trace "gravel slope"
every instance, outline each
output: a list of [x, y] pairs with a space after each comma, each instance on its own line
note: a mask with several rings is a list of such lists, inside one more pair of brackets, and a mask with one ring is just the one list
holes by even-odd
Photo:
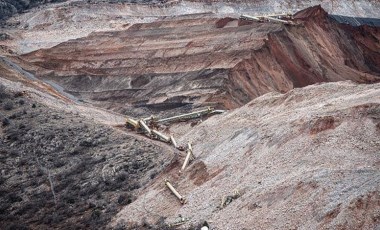
[[[189, 223], [198, 223], [205, 219], [213, 224], [211, 229], [377, 229], [380, 224], [380, 154], [380, 84], [368, 85], [358, 85], [351, 82], [338, 82], [310, 86], [300, 89], [294, 89], [285, 94], [271, 93], [261, 96], [248, 104], [225, 115], [214, 116], [184, 135], [182, 139], [192, 141], [197, 159], [183, 174], [178, 174], [182, 161], [163, 177], [171, 179], [180, 192], [187, 197], [188, 203], [182, 206], [159, 181], [134, 202], [123, 209], [114, 219], [114, 224], [121, 223], [127, 224], [146, 218], [153, 222], [158, 218], [150, 213], [134, 211], [136, 207], [140, 207], [145, 204], [146, 209], [166, 217], [169, 224], [175, 222], [179, 214], [190, 219]], [[231, 203], [220, 209], [222, 196], [231, 196]], [[233, 197], [235, 189], [240, 195]]]

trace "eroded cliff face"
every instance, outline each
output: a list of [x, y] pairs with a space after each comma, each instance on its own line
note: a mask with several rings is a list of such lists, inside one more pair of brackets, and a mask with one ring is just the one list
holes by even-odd
[[230, 79], [235, 88], [244, 89], [247, 101], [270, 91], [285, 92], [293, 88], [323, 82], [350, 80], [360, 83], [371, 83], [379, 81], [380, 33], [379, 28], [366, 26], [354, 27], [334, 23], [328, 19], [327, 14], [321, 7], [314, 7], [295, 15], [295, 21], [300, 26], [288, 26], [277, 32], [269, 33], [265, 45], [260, 49], [252, 52], [252, 57], [241, 62], [231, 69]]
[[68, 92], [97, 105], [132, 115], [166, 112], [183, 111], [202, 106], [212, 106], [231, 109], [238, 107], [261, 95], [272, 91], [285, 92], [293, 88], [306, 86], [314, 83], [349, 80], [359, 83], [371, 83], [378, 82], [380, 78], [379, 28], [363, 26], [355, 27], [338, 24], [329, 19], [326, 12], [319, 6], [301, 12], [296, 15], [294, 21], [296, 25], [285, 25], [270, 23], [249, 22], [231, 18], [218, 19], [208, 15], [196, 15], [191, 18], [185, 17], [167, 18], [161, 21], [143, 24], [136, 24], [123, 31], [94, 33], [87, 37], [66, 42], [52, 48], [37, 51], [21, 56], [28, 64], [27, 68], [34, 71], [39, 77], [55, 81], [64, 87]]

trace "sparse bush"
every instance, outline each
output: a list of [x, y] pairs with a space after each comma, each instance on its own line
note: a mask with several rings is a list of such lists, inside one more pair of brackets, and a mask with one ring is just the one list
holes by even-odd
[[21, 105], [24, 105], [25, 103], [26, 102], [22, 99], [20, 99], [18, 103]]
[[27, 159], [24, 158], [20, 159], [20, 160], [18, 164], [20, 166], [22, 166], [27, 165], [28, 161]]
[[87, 186], [86, 186], [80, 190], [79, 195], [83, 197], [85, 196], [89, 196], [97, 192], [98, 190], [98, 186], [96, 185], [89, 185]]
[[21, 111], [17, 111], [19, 112], [16, 112], [10, 116], [9, 115], [9, 119], [14, 119], [19, 118], [23, 116], [23, 112]]
[[8, 140], [12, 142], [18, 141], [19, 139], [19, 132], [18, 134], [17, 130], [11, 129], [13, 130], [8, 131], [8, 136], [6, 137], [7, 139]]
[[159, 173], [155, 170], [153, 171], [152, 171], [150, 175], [150, 179], [154, 179], [157, 175]]
[[87, 139], [80, 142], [80, 146], [87, 147], [92, 147], [96, 146], [96, 145], [95, 141], [89, 138], [87, 138]]
[[0, 176], [0, 185], [4, 184], [6, 180], [4, 177]]
[[138, 182], [134, 182], [130, 184], [129, 189], [131, 190], [135, 190], [140, 188], [141, 186]]
[[10, 225], [5, 229], [10, 230], [27, 230], [29, 229], [26, 225], [18, 223], [14, 223]]
[[0, 41], [4, 41], [10, 39], [10, 36], [8, 34], [4, 33], [0, 33]]
[[9, 125], [10, 124], [10, 120], [7, 118], [3, 118], [2, 122], [2, 126], [4, 127]]
[[8, 101], [3, 105], [3, 109], [6, 110], [12, 110], [14, 108], [13, 103], [14, 102]]
[[121, 189], [123, 186], [123, 184], [119, 182], [113, 181], [105, 181], [105, 185], [107, 186], [106, 190], [109, 191], [115, 191]]
[[133, 197], [129, 194], [123, 194], [119, 196], [117, 201], [119, 205], [127, 205], [131, 203], [132, 203], [133, 199]]
[[10, 97], [9, 96], [6, 92], [6, 90], [5, 86], [0, 84], [0, 100], [6, 98]]
[[22, 201], [22, 198], [19, 196], [13, 193], [10, 193], [8, 196], [8, 198], [9, 202], [13, 203]]
[[53, 164], [55, 168], [59, 168], [64, 166], [66, 163], [65, 161], [61, 159], [57, 159]]
[[23, 92], [21, 91], [19, 91], [15, 93], [14, 96], [14, 97], [18, 98], [16, 97], [22, 97], [23, 96]]
[[76, 200], [76, 199], [74, 195], [75, 194], [66, 194], [66, 197], [63, 199], [69, 204], [74, 204]]
[[101, 213], [102, 212], [98, 209], [94, 209], [91, 215], [92, 218], [95, 219], [100, 217]]
[[125, 230], [126, 229], [126, 225], [125, 222], [121, 221], [122, 222], [118, 222], [115, 228], [115, 230]]
[[122, 182], [126, 180], [127, 178], [127, 174], [126, 173], [122, 173], [118, 175], [116, 179], [116, 182]]

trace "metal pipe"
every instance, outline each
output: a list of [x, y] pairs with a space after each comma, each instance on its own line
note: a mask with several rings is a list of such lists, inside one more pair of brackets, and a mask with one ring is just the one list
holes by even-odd
[[286, 16], [290, 15], [284, 12], [283, 13], [275, 14], [270, 14], [261, 16], [264, 17], [278, 17], [282, 16]]
[[139, 120], [139, 123], [144, 130], [150, 135], [151, 135], [152, 131], [151, 130], [146, 124], [143, 120]]
[[189, 113], [166, 118], [159, 119], [156, 117], [152, 116], [144, 118], [142, 120], [147, 123], [148, 122], [168, 122], [183, 119], [187, 119], [196, 118], [206, 114], [220, 114], [226, 112], [225, 110], [214, 110], [214, 109], [209, 107], [209, 108], [202, 110]]
[[170, 137], [171, 143], [175, 146], [173, 147], [178, 148], [178, 146], [175, 139], [174, 138], [172, 134]]
[[186, 119], [196, 118], [206, 114], [212, 113], [215, 110], [212, 108], [208, 108], [208, 109], [197, 111], [185, 114], [175, 116], [167, 118], [160, 119], [156, 122], [166, 122], [173, 121], [177, 120]]
[[126, 119], [126, 123], [132, 126], [136, 129], [137, 129], [141, 126], [139, 126], [139, 122], [131, 118], [127, 117]]
[[146, 122], [150, 121], [154, 121], [156, 118], [156, 117], [152, 115], [149, 117], [143, 118], [142, 120]]
[[189, 141], [188, 145], [188, 149], [192, 152], [193, 151], [191, 143]]
[[181, 171], [185, 171], [184, 170], [187, 166], [190, 160], [190, 156], [192, 155], [192, 152], [189, 148], [187, 151], [187, 154], [184, 162], [182, 166]]
[[184, 197], [179, 194], [176, 190], [166, 178], [165, 181], [164, 179], [166, 185], [177, 198], [179, 199], [182, 204], [185, 204], [186, 201]]
[[214, 110], [210, 113], [213, 114], [220, 114], [226, 112], [226, 110]]
[[195, 159], [195, 155], [194, 157], [192, 146], [190, 142], [188, 144], [188, 150], [191, 154], [192, 159]]
[[153, 134], [157, 136], [161, 139], [166, 142], [170, 142], [170, 138], [156, 130], [153, 129], [151, 130]]
[[252, 19], [252, 20], [261, 21], [258, 17], [251, 16], [247, 15], [241, 15], [241, 18]]
[[264, 17], [264, 18], [269, 20], [272, 21], [283, 23], [288, 24], [293, 24], [291, 23], [293, 22], [284, 20], [271, 17], [265, 16]]

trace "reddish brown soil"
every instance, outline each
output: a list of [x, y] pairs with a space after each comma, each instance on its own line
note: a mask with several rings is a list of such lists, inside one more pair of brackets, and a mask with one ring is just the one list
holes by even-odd
[[252, 58], [242, 61], [231, 70], [230, 77], [235, 98], [250, 99], [271, 91], [285, 92], [295, 87], [303, 87], [314, 83], [347, 80], [351, 80], [360, 83], [370, 83], [379, 82], [380, 78], [380, 45], [379, 41], [380, 33], [380, 28], [364, 26], [356, 28], [331, 22], [327, 17], [327, 13], [319, 6], [301, 12], [295, 16], [298, 26], [287, 26], [281, 31], [269, 34], [268, 39], [262, 49], [252, 52]]
[[97, 105], [134, 115], [139, 115], [153, 113], [186, 111], [195, 107], [209, 105], [229, 109], [238, 107], [263, 94], [273, 91], [286, 92], [296, 87], [303, 87], [315, 83], [348, 80], [360, 83], [372, 83], [380, 81], [380, 29], [366, 26], [354, 27], [338, 24], [329, 20], [326, 12], [319, 6], [298, 13], [295, 18], [296, 26], [241, 21], [231, 18], [218, 19], [197, 15], [193, 17], [167, 18], [161, 21], [144, 24], [135, 24], [125, 31], [94, 33], [87, 37], [66, 42], [50, 49], [41, 50], [24, 55], [23, 59], [31, 64], [28, 68], [44, 78], [52, 79], [62, 85], [67, 91], [77, 95]]

